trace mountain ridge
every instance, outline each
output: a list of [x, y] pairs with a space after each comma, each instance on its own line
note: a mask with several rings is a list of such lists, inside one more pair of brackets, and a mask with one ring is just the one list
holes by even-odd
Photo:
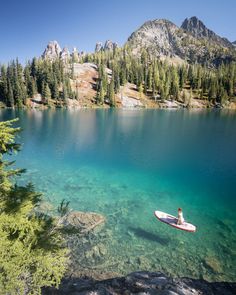
[[232, 43], [228, 40], [219, 36], [211, 30], [206, 27], [203, 22], [196, 17], [192, 17], [185, 19], [180, 27], [168, 20], [164, 19], [157, 19], [148, 21], [131, 34], [126, 43], [126, 45], [130, 46], [134, 54], [141, 54], [142, 49], [146, 49], [148, 52], [157, 57], [177, 57], [184, 61], [191, 63], [195, 63], [195, 62], [203, 64], [208, 63], [217, 65], [223, 61], [229, 61], [235, 54], [235, 49]]
[[[167, 19], [159, 19], [149, 20], [145, 22], [129, 36], [124, 46], [129, 46], [134, 55], [141, 55], [142, 51], [145, 50], [151, 55], [158, 58], [170, 60], [171, 62], [176, 61], [177, 64], [185, 62], [190, 63], [196, 63], [205, 64], [209, 66], [217, 66], [223, 62], [236, 61], [236, 42], [231, 42], [226, 38], [220, 36], [208, 28], [206, 26], [202, 21], [195, 16], [193, 16], [184, 20], [180, 27], [175, 24], [171, 21]], [[60, 46], [57, 41], [50, 41], [42, 56], [44, 58], [52, 59], [59, 58], [66, 62], [71, 58], [77, 61], [86, 54], [84, 52], [78, 53], [74, 48], [72, 54], [69, 51], [67, 47], [65, 47], [61, 50]], [[97, 42], [95, 48], [95, 53], [102, 51], [113, 51], [118, 48], [118, 44], [108, 39], [104, 44], [101, 42]]]

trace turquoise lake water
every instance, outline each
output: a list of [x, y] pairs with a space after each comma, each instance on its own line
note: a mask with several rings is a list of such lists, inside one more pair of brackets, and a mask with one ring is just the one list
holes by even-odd
[[[43, 192], [47, 210], [50, 204], [56, 207], [62, 199], [70, 200], [70, 207], [75, 210], [99, 212], [106, 217], [107, 222], [99, 237], [105, 248], [102, 259], [98, 259], [97, 269], [101, 269], [103, 265], [110, 271], [116, 271], [123, 274], [136, 270], [162, 271], [175, 276], [188, 276], [212, 280], [236, 281], [236, 113], [227, 111], [147, 110], [40, 110], [18, 111], [2, 110], [0, 114], [0, 120], [19, 117], [19, 124], [23, 130], [18, 141], [23, 142], [23, 150], [16, 156], [17, 166], [27, 168], [27, 172], [24, 176], [24, 181], [33, 181], [37, 190]], [[177, 230], [158, 221], [152, 213], [157, 209], [177, 216], [177, 207], [182, 207], [185, 219], [197, 226], [197, 232], [193, 234]], [[89, 260], [84, 260], [84, 264], [89, 266]]]

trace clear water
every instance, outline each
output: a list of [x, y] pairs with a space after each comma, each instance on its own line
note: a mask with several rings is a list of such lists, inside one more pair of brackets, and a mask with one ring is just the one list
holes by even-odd
[[[80, 257], [78, 265], [103, 270], [115, 271], [123, 274], [136, 270], [160, 270], [175, 276], [188, 276], [213, 280], [235, 281], [236, 275], [236, 112], [217, 111], [123, 110], [40, 110], [18, 111], [5, 110], [0, 112], [0, 120], [19, 117], [19, 125], [24, 129], [19, 140], [23, 143], [23, 149], [16, 157], [17, 165], [29, 169], [24, 177], [25, 181], [33, 181], [48, 203], [55, 207], [64, 198], [70, 201], [70, 207], [76, 210], [98, 212], [107, 217], [106, 225], [96, 238], [96, 245], [104, 250], [98, 258]], [[161, 210], [176, 215], [178, 207], [182, 207], [185, 219], [197, 226], [197, 232], [193, 234], [177, 230], [158, 221], [153, 214], [154, 210]]]

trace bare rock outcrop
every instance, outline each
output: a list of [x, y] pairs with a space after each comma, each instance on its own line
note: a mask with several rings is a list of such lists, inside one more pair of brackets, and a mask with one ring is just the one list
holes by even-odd
[[223, 61], [230, 61], [236, 59], [235, 52], [232, 43], [225, 38], [219, 36], [209, 29], [199, 20], [195, 17], [193, 17], [184, 21], [181, 27], [178, 26], [168, 20], [160, 19], [146, 22], [128, 38], [127, 44], [135, 55], [140, 55], [144, 49], [151, 55], [162, 58], [171, 58], [176, 59], [177, 57], [183, 61], [186, 61], [190, 63], [195, 63], [195, 62], [204, 64], [215, 65], [219, 64]]
[[118, 43], [116, 42], [114, 42], [110, 40], [106, 40], [104, 47], [102, 42], [97, 42], [95, 48], [95, 52], [104, 51], [112, 51], [118, 47]]
[[50, 41], [47, 46], [43, 53], [42, 57], [45, 59], [53, 60], [60, 57], [61, 51], [62, 51], [60, 46], [58, 42], [56, 41]]
[[112, 40], [106, 40], [104, 47], [104, 50], [112, 51], [119, 46], [118, 45], [116, 42], [114, 42], [110, 41]]
[[67, 63], [69, 61], [70, 57], [70, 53], [67, 47], [64, 47], [60, 54], [60, 57], [63, 62]]
[[101, 42], [97, 42], [95, 48], [95, 52], [99, 52], [99, 51], [103, 50], [103, 43]]

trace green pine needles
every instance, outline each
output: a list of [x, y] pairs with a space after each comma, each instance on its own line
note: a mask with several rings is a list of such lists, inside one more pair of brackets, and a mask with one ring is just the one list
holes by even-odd
[[53, 218], [44, 214], [37, 210], [42, 195], [36, 192], [32, 184], [24, 186], [19, 186], [14, 183], [14, 177], [19, 176], [23, 171], [9, 168], [13, 162], [5, 161], [3, 156], [6, 154], [10, 155], [14, 152], [19, 150], [20, 146], [15, 141], [15, 137], [19, 131], [19, 128], [13, 128], [12, 125], [15, 120], [0, 123], [0, 294], [41, 294], [41, 288], [44, 286], [58, 286], [65, 272], [67, 260], [66, 259], [67, 250], [63, 246], [63, 239], [55, 229], [55, 223]]

